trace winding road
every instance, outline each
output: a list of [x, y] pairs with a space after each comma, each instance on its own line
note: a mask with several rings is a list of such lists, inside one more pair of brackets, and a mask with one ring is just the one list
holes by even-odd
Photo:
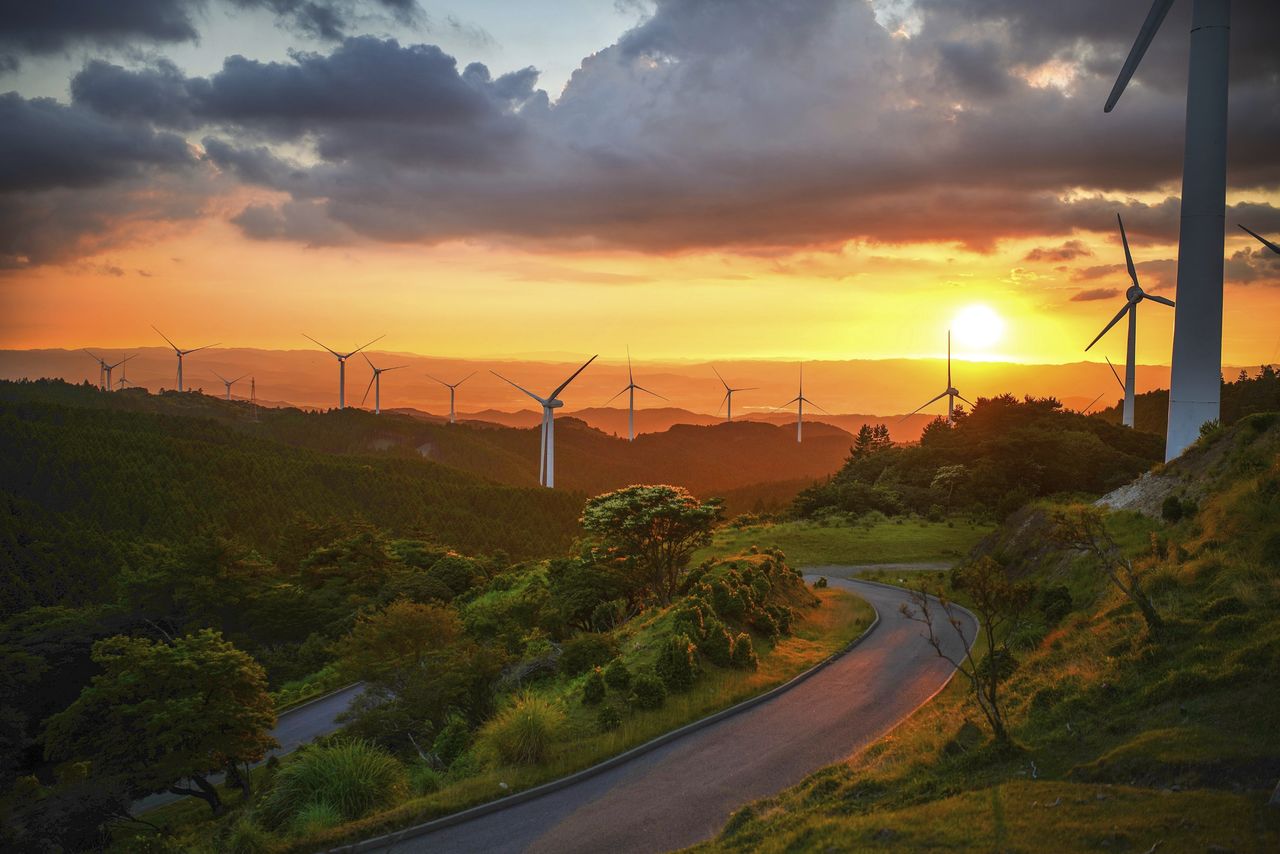
[[[839, 576], [851, 574], [852, 567], [806, 567], [809, 576], [826, 575], [832, 584], [853, 591], [871, 603], [880, 615], [880, 624], [854, 649], [791, 689], [756, 706], [685, 735], [612, 768], [537, 797], [461, 821], [462, 816], [409, 829], [355, 846], [360, 851], [428, 852], [658, 852], [681, 848], [715, 836], [736, 807], [794, 785], [813, 771], [846, 758], [879, 738], [944, 687], [954, 670], [921, 639], [921, 626], [904, 618], [898, 611], [909, 595], [903, 590]], [[961, 655], [962, 644], [948, 631], [948, 653]], [[978, 627], [965, 612], [966, 632], [971, 640]]]

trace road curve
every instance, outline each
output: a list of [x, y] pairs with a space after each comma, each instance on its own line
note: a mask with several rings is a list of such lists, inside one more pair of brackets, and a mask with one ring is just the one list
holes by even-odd
[[[844, 567], [820, 567], [806, 571], [828, 575], [831, 584], [856, 592], [877, 608], [881, 622], [856, 648], [796, 687], [768, 701], [675, 740], [623, 764], [543, 796], [425, 834], [390, 842], [380, 850], [398, 852], [661, 852], [684, 847], [716, 835], [734, 809], [798, 783], [811, 772], [845, 758], [882, 736], [944, 686], [953, 669], [922, 640], [920, 625], [904, 619], [898, 608], [908, 599], [906, 591], [862, 581], [838, 578]], [[948, 651], [957, 655], [963, 651], [959, 640], [947, 636]], [[971, 639], [977, 626], [965, 612], [966, 631]]]

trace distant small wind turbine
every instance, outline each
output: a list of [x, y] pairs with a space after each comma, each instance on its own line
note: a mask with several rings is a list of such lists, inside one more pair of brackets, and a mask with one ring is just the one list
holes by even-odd
[[1140, 286], [1121, 217], [1117, 214], [1131, 286], [1126, 290], [1126, 304], [1085, 349], [1090, 350], [1123, 316], [1128, 315], [1128, 332], [1125, 379], [1123, 384], [1125, 389], [1122, 420], [1122, 425], [1134, 427], [1136, 326], [1137, 322], [1137, 307], [1145, 298], [1172, 307], [1176, 305], [1173, 301], [1161, 296], [1146, 293]]
[[1280, 254], [1280, 246], [1270, 241], [1243, 225], [1238, 224], [1238, 227], [1242, 229], [1275, 253]]
[[103, 359], [85, 348], [85, 352], [98, 361], [100, 370], [100, 376], [98, 385], [101, 390], [111, 391], [113, 386], [112, 379], [112, 371], [117, 367], [123, 365], [133, 357], [132, 355], [128, 356], [113, 364], [107, 362]]
[[183, 350], [178, 347], [153, 325], [152, 328], [172, 347], [177, 358], [177, 390], [180, 392], [184, 391], [183, 378], [183, 360], [186, 355], [218, 345], [217, 343], [187, 350]]
[[[122, 373], [118, 383], [119, 390], [122, 390], [130, 384], [127, 378], [127, 364], [122, 363]], [[128, 362], [127, 358], [124, 362]], [[128, 357], [132, 358], [133, 356]]]
[[721, 407], [727, 404], [726, 415], [726, 422], [732, 422], [732, 395], [737, 392], [751, 390], [757, 390], [758, 387], [753, 387], [731, 388], [719, 373], [716, 368], [712, 366], [714, 372], [720, 380], [726, 391], [726, 393], [716, 411], [717, 415]]
[[84, 352], [89, 355], [98, 362], [100, 373], [97, 385], [100, 390], [104, 390], [104, 380], [107, 364], [105, 360], [86, 348], [82, 348]]
[[363, 405], [368, 396], [371, 386], [374, 390], [375, 398], [375, 405], [374, 414], [380, 414], [380, 377], [382, 373], [407, 367], [407, 365], [403, 365], [386, 368], [376, 368], [366, 354], [362, 355], [373, 371], [373, 375], [364, 395], [361, 401], [361, 405]]
[[796, 426], [797, 432], [797, 443], [802, 443], [802, 425], [804, 404], [808, 403], [820, 411], [831, 414], [803, 395], [803, 364], [800, 367], [800, 378], [798, 396], [776, 408], [781, 409], [794, 403], [798, 405]]
[[606, 402], [606, 406], [623, 393], [628, 393], [628, 441], [634, 441], [635, 434], [634, 425], [635, 401], [635, 391], [641, 391], [662, 399], [667, 400], [664, 396], [635, 384], [632, 369], [629, 347], [627, 351], [628, 365], [628, 385], [621, 390]]
[[563, 406], [563, 402], [558, 399], [558, 395], [588, 366], [597, 358], [598, 354], [593, 356], [545, 398], [538, 396], [494, 371], [490, 372], [535, 400], [542, 406], [543, 412], [541, 435], [540, 471], [539, 483], [548, 488], [554, 488], [554, 410]]
[[303, 336], [325, 349], [337, 358], [339, 366], [339, 383], [338, 410], [345, 409], [345, 363], [347, 359], [381, 339], [386, 335], [379, 336], [366, 344], [350, 352], [343, 354], [333, 350], [310, 336], [303, 333]]
[[901, 419], [903, 421], [940, 399], [944, 397], [948, 397], [947, 423], [954, 423], [954, 403], [957, 398], [973, 407], [974, 404], [962, 396], [952, 383], [951, 360], [951, 334], [948, 330], [947, 373], [947, 387], [944, 391], [928, 401]]
[[214, 375], [225, 385], [225, 400], [231, 401], [231, 389], [233, 385], [243, 379], [247, 375], [242, 375], [234, 379], [227, 379], [217, 372], [213, 371]]
[[456, 383], [448, 383], [428, 374], [427, 377], [449, 389], [449, 423], [452, 424], [456, 423], [455, 401], [455, 393], [457, 388], [469, 379], [474, 376], [476, 372], [473, 372]]
[[123, 366], [131, 359], [135, 357], [133, 355], [129, 355], [116, 363], [104, 365], [106, 376], [106, 390], [109, 391], [112, 389], [112, 372], [114, 368]]

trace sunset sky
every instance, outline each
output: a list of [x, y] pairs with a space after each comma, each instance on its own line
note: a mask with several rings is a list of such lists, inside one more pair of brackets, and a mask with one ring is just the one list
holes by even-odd
[[[384, 349], [457, 358], [558, 358], [601, 352], [617, 362], [626, 344], [649, 360], [937, 358], [958, 313], [982, 305], [1002, 321], [1002, 332], [958, 328], [960, 356], [1035, 364], [1072, 362], [1121, 305], [1126, 279], [1114, 215], [1123, 214], [1144, 287], [1173, 298], [1190, 2], [1178, 3], [1114, 114], [1101, 107], [1149, 0], [909, 0], [778, 2], [694, 0], [470, 0], [121, 0], [108, 4], [59, 0], [7, 8], [0, 29], [0, 278], [0, 349], [155, 346], [154, 323], [184, 345], [301, 349], [303, 331], [344, 350], [382, 334]], [[1234, 226], [1238, 221], [1273, 239], [1280, 234], [1280, 26], [1272, 0], [1234, 0], [1224, 362], [1254, 365], [1280, 358], [1280, 260]], [[1167, 365], [1174, 311], [1148, 302], [1140, 311], [1138, 361]], [[1086, 357], [1123, 359], [1122, 328]]]

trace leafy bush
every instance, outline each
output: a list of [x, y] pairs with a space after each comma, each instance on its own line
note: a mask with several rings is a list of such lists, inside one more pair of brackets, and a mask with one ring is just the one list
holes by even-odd
[[564, 714], [561, 708], [552, 701], [534, 693], [526, 692], [520, 695], [496, 716], [486, 724], [482, 731], [482, 740], [492, 747], [503, 763], [532, 765], [542, 761], [563, 724]]
[[440, 789], [444, 783], [444, 775], [424, 761], [419, 761], [410, 766], [408, 772], [408, 779], [410, 791], [415, 795], [420, 796], [430, 794]]
[[632, 692], [629, 698], [631, 705], [639, 709], [658, 709], [665, 703], [667, 692], [664, 682], [655, 675], [648, 673], [639, 673], [632, 679]]
[[233, 824], [221, 847], [228, 854], [262, 854], [269, 850], [270, 840], [269, 834], [247, 817], [242, 817]]
[[632, 679], [630, 672], [621, 658], [615, 658], [604, 671], [604, 679], [607, 686], [616, 691], [623, 692], [630, 688]]
[[432, 744], [431, 752], [435, 755], [444, 767], [450, 766], [470, 745], [472, 738], [470, 725], [464, 716], [456, 712], [448, 714], [445, 725], [436, 736]]
[[290, 828], [293, 833], [301, 836], [305, 836], [337, 825], [342, 822], [342, 817], [331, 804], [324, 802], [316, 802], [307, 805], [297, 814], [291, 823]]
[[657, 674], [671, 692], [682, 692], [691, 688], [696, 678], [698, 670], [696, 655], [697, 647], [686, 634], [680, 633], [672, 636], [663, 643], [655, 667]]
[[715, 665], [723, 667], [731, 666], [732, 661], [733, 639], [723, 622], [714, 618], [706, 624], [705, 636], [698, 649]]
[[829, 585], [828, 579], [824, 576], [818, 578], [814, 581], [813, 586], [816, 589], [826, 589]]
[[575, 676], [585, 672], [594, 667], [602, 666], [612, 659], [617, 653], [616, 643], [611, 636], [598, 633], [584, 632], [573, 636], [563, 643], [561, 656], [559, 662], [560, 669], [568, 675]]
[[1184, 511], [1182, 503], [1178, 497], [1174, 495], [1170, 495], [1165, 498], [1161, 508], [1161, 515], [1164, 520], [1170, 522], [1177, 522], [1183, 517]]
[[606, 693], [606, 684], [601, 670], [597, 666], [587, 677], [584, 683], [582, 692], [584, 705], [596, 705], [603, 701]]
[[758, 669], [758, 657], [754, 650], [753, 644], [750, 634], [741, 631], [734, 640], [732, 654], [732, 662], [735, 667], [753, 670]]
[[597, 714], [597, 724], [601, 732], [607, 732], [615, 730], [621, 726], [622, 718], [620, 712], [611, 705], [606, 704], [601, 707]]
[[305, 749], [280, 766], [273, 788], [261, 803], [261, 814], [268, 827], [281, 827], [289, 824], [309, 806], [320, 803], [332, 807], [343, 820], [354, 820], [372, 811], [394, 805], [407, 791], [406, 771], [399, 761], [381, 748], [362, 740], [349, 740]]
[[766, 607], [767, 611], [773, 619], [781, 635], [788, 636], [791, 634], [794, 622], [794, 611], [790, 606], [784, 605], [771, 605]]
[[692, 638], [699, 639], [704, 635], [706, 617], [701, 606], [701, 600], [694, 598], [684, 600], [674, 611], [673, 626], [675, 634], [684, 634]]
[[781, 630], [774, 616], [770, 611], [761, 609], [752, 613], [748, 622], [751, 626], [762, 634], [772, 638], [778, 638], [781, 634]]
[[1073, 601], [1068, 588], [1061, 585], [1044, 589], [1040, 596], [1039, 608], [1047, 624], [1051, 626], [1060, 622], [1071, 610], [1073, 606]]

